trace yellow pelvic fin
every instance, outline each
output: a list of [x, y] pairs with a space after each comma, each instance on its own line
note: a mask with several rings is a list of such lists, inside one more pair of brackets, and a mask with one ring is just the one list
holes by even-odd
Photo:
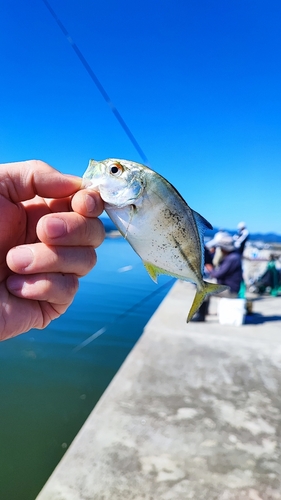
[[157, 283], [157, 278], [160, 273], [161, 275], [161, 270], [158, 270], [158, 268], [152, 264], [148, 263], [149, 262], [144, 262], [144, 265], [149, 275], [154, 282]]
[[228, 287], [224, 285], [220, 285], [203, 281], [204, 285], [204, 289], [203, 287], [199, 292], [197, 289], [195, 297], [190, 310], [187, 318], [187, 322], [189, 322], [197, 311], [203, 302], [206, 297], [211, 294], [221, 293], [222, 292], [228, 289]]

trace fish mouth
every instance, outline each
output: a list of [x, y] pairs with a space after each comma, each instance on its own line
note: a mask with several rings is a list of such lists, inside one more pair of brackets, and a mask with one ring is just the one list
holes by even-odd
[[[123, 181], [120, 177], [121, 186], [111, 185], [110, 181], [108, 185], [108, 178], [104, 178], [103, 174], [95, 177], [83, 177], [82, 185], [81, 188], [95, 190], [93, 191], [99, 192], [103, 200], [109, 208], [123, 208], [131, 205], [135, 205], [137, 199], [139, 199], [143, 193], [146, 186], [146, 179], [144, 173], [138, 169], [132, 169]], [[114, 201], [109, 200], [109, 196], [113, 197]]]
[[83, 178], [81, 188], [84, 189], [90, 188], [96, 191], [100, 191], [99, 187], [100, 185], [100, 180], [98, 179], [97, 178], [93, 180], [94, 179]]

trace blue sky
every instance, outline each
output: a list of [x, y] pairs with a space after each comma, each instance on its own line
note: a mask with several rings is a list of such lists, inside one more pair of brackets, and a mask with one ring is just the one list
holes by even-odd
[[[246, 220], [250, 232], [281, 232], [281, 32], [280, 27], [281, 5], [280, 1], [238, 0], [117, 0], [48, 0], [95, 73], [147, 156], [151, 167], [166, 177], [182, 194], [190, 206], [216, 226], [234, 229], [239, 221]], [[142, 161], [139, 156], [44, 4], [42, 0], [11, 0], [1, 2], [0, 33], [0, 60], [1, 68], [0, 91], [0, 161], [5, 162], [36, 158], [42, 159], [63, 172], [82, 175], [90, 158], [100, 159], [116, 157]]]

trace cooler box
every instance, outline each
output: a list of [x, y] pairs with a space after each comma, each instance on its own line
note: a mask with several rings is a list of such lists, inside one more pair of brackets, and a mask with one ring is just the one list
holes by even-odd
[[244, 323], [245, 319], [246, 311], [246, 300], [238, 298], [237, 299], [233, 298], [220, 298], [218, 306], [218, 315], [219, 323], [223, 325], [227, 325], [240, 326]]

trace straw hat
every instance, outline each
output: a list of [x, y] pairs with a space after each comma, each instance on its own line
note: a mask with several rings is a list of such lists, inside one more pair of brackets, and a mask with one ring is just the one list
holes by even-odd
[[219, 242], [222, 241], [220, 240], [226, 236], [231, 236], [225, 231], [218, 231], [211, 240], [210, 240], [206, 243], [206, 247], [209, 248], [215, 247], [219, 246]]
[[228, 252], [231, 252], [235, 250], [235, 248], [232, 236], [225, 234], [220, 239], [215, 245], [215, 246], [220, 248]]

